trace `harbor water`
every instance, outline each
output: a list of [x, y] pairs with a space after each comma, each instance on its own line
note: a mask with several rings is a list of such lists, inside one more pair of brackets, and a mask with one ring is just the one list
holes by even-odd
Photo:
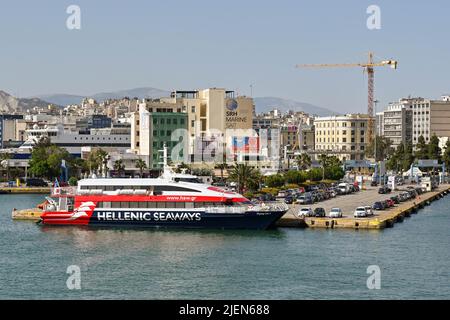
[[[113, 229], [97, 229], [78, 227], [44, 227], [28, 221], [11, 221], [11, 210], [33, 207], [44, 199], [42, 195], [0, 195], [0, 299], [382, 299], [450, 299], [450, 195], [426, 207], [393, 228], [379, 231], [284, 229], [268, 231], [205, 231]], [[68, 266], [78, 266], [81, 272], [81, 289], [70, 290], [67, 285]], [[369, 266], [379, 266], [381, 273], [379, 290], [368, 290], [367, 283]]]

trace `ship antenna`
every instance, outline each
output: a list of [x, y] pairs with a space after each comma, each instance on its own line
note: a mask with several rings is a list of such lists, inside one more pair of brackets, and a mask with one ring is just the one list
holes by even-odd
[[170, 178], [173, 174], [171, 167], [168, 164], [168, 149], [165, 143], [164, 142], [163, 149], [164, 150], [158, 150], [163, 153], [163, 162], [161, 163], [163, 166], [163, 177], [166, 178]]

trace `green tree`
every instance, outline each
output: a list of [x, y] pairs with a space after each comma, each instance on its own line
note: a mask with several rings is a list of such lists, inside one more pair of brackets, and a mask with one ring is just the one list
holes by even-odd
[[368, 146], [366, 149], [365, 155], [368, 157], [375, 158], [375, 144], [376, 146], [376, 161], [381, 161], [386, 159], [396, 151], [392, 148], [392, 141], [389, 139], [385, 137], [381, 136], [376, 136], [376, 139], [372, 139], [372, 141]]
[[407, 171], [410, 167], [414, 160], [413, 149], [410, 143], [405, 144], [401, 143], [397, 148], [393, 154], [391, 155], [386, 164], [388, 170], [392, 170], [396, 172]]
[[118, 173], [120, 177], [122, 177], [124, 172], [125, 172], [125, 166], [122, 159], [119, 159], [115, 161], [113, 166], [114, 170]]
[[325, 179], [335, 180], [339, 180], [343, 178], [345, 175], [345, 173], [341, 166], [333, 166], [325, 169]]
[[429, 153], [428, 146], [422, 134], [421, 136], [419, 136], [416, 146], [415, 158], [418, 160], [424, 159], [428, 159], [429, 157], [428, 158]]
[[95, 151], [95, 155], [94, 156], [96, 160], [95, 160], [97, 164], [100, 175], [107, 176], [107, 171], [108, 169], [107, 165], [109, 157], [109, 154], [105, 151], [103, 149], [99, 149]]
[[52, 144], [48, 145], [44, 139], [43, 143], [39, 143], [35, 145], [31, 154], [31, 158], [29, 163], [30, 169], [31, 174], [38, 177], [44, 177], [52, 180], [60, 175], [60, 167], [63, 159], [68, 163], [71, 163], [72, 158], [68, 151], [64, 149]]
[[442, 154], [442, 150], [441, 149], [439, 146], [439, 138], [434, 134], [431, 138], [429, 143], [428, 146], [428, 158], [431, 159], [441, 161]]
[[72, 177], [69, 178], [68, 183], [70, 186], [76, 186], [78, 181], [77, 178], [72, 176]]
[[450, 138], [449, 141], [448, 139], [444, 148], [444, 152], [443, 155], [442, 160], [446, 167], [447, 171], [449, 170], [450, 166]]
[[228, 167], [227, 163], [225, 162], [221, 163], [217, 163], [215, 166], [216, 169], [220, 169], [221, 182], [222, 181], [224, 181], [224, 169], [225, 171]]
[[144, 170], [145, 170], [147, 169], [147, 165], [145, 161], [144, 160], [139, 158], [139, 159], [136, 160], [135, 165], [137, 169], [139, 169], [140, 174], [140, 178], [144, 177], [143, 176]]
[[265, 178], [265, 184], [270, 188], [277, 188], [281, 187], [285, 185], [285, 178], [283, 175], [279, 174], [274, 174], [276, 175], [271, 175]]
[[306, 181], [307, 179], [307, 175], [304, 173], [305, 172], [292, 170], [285, 173], [284, 178], [285, 182], [289, 184], [300, 184]]
[[311, 158], [308, 154], [304, 153], [298, 155], [295, 160], [296, 164], [297, 165], [299, 170], [306, 170], [310, 168], [312, 162]]
[[245, 163], [243, 164], [235, 164], [231, 169], [229, 176], [229, 180], [238, 183], [238, 189], [241, 194], [245, 191], [250, 191], [258, 189], [261, 176], [259, 170], [257, 170]]
[[322, 169], [316, 168], [312, 168], [308, 173], [308, 177], [310, 181], [319, 181], [323, 179], [324, 178], [324, 174]]
[[3, 171], [3, 168], [6, 172], [6, 179], [9, 180], [10, 176], [9, 158], [10, 159], [12, 158], [11, 154], [7, 153], [1, 153], [0, 156], [0, 164]]

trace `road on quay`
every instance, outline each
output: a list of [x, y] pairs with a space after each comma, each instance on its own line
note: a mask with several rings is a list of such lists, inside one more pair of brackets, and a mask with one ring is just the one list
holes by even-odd
[[[378, 187], [366, 187], [366, 189], [358, 192], [347, 195], [339, 195], [334, 198], [315, 203], [312, 205], [289, 205], [290, 208], [285, 217], [298, 217], [299, 208], [310, 207], [314, 210], [316, 208], [324, 208], [328, 216], [329, 213], [332, 208], [340, 208], [343, 213], [343, 218], [352, 218], [355, 209], [360, 206], [372, 206], [374, 202], [385, 200], [391, 197], [399, 194], [405, 191], [407, 187], [406, 185], [398, 187], [400, 188], [400, 190], [394, 191], [389, 194], [378, 194]], [[393, 209], [394, 208], [382, 211], [374, 211], [375, 215], [381, 214]]]

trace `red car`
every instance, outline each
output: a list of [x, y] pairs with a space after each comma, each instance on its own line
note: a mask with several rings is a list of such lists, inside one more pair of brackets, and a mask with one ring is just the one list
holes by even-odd
[[387, 202], [389, 207], [394, 207], [395, 204], [393, 200], [391, 199], [387, 199], [386, 202]]

